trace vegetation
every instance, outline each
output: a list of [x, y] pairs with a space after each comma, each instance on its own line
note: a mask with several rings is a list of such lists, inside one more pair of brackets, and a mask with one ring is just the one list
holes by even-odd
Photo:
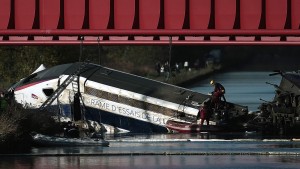
[[59, 64], [88, 60], [93, 63], [100, 63], [106, 66], [117, 68], [120, 70], [135, 72], [145, 72], [149, 71], [149, 66], [136, 66], [145, 63], [149, 65], [158, 59], [162, 59], [161, 54], [164, 49], [163, 47], [153, 48], [155, 47], [113, 47], [99, 47], [93, 46], [83, 47], [81, 51], [79, 46], [29, 46], [7, 47], [0, 47], [0, 71], [1, 87], [5, 88], [34, 71], [40, 64], [44, 64], [46, 67], [50, 67]]
[[32, 139], [30, 135], [33, 132], [52, 135], [61, 132], [61, 128], [47, 112], [33, 110], [27, 109], [22, 108], [22, 106], [17, 104], [12, 104], [7, 107], [7, 110], [1, 111], [0, 118], [0, 153], [9, 153], [21, 151], [26, 151], [26, 149], [30, 148]]
[[[168, 46], [90, 46], [83, 46], [82, 48], [79, 46], [16, 46], [10, 47], [4, 46], [0, 48], [0, 70], [1, 88], [6, 88], [15, 82], [33, 72], [40, 64], [44, 64], [47, 68], [55, 65], [79, 61], [85, 61], [87, 60], [91, 62], [135, 74], [143, 76], [151, 77], [155, 76], [155, 63], [157, 62], [164, 63], [170, 60], [169, 53], [170, 51]], [[194, 49], [191, 57], [189, 53], [184, 53], [184, 57], [178, 55], [186, 48], [174, 48], [172, 52], [171, 64], [174, 65], [177, 61], [183, 62], [187, 59], [190, 61], [200, 57], [202, 52], [198, 53]]]
[[221, 50], [222, 62], [223, 68], [239, 70], [270, 70], [277, 69], [294, 70], [298, 68], [300, 48], [292, 46], [291, 47], [283, 46], [207, 46], [173, 46], [171, 52], [169, 46], [81, 46], [0, 46], [0, 80], [0, 88], [6, 88], [15, 82], [33, 72], [40, 64], [44, 64], [47, 68], [55, 65], [79, 61], [89, 60], [91, 62], [135, 74], [152, 78], [156, 78], [155, 65], [156, 62], [164, 63], [171, 60], [171, 67], [178, 63], [189, 62], [192, 68], [196, 60], [200, 61], [201, 66], [203, 66], [206, 58], [209, 57], [209, 52], [215, 49]]

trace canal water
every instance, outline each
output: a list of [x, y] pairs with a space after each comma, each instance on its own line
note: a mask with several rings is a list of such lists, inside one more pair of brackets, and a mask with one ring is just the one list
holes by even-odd
[[[150, 168], [159, 168], [189, 169], [193, 168], [212, 169], [231, 169], [235, 168], [252, 169], [298, 169], [300, 164], [300, 143], [299, 138], [273, 137], [263, 136], [258, 133], [231, 133], [213, 134], [209, 133], [187, 134], [151, 134], [121, 135], [105, 136], [110, 143], [109, 147], [48, 147], [40, 148], [33, 147], [30, 152], [15, 154], [3, 154], [0, 158], [0, 168], [58, 168], [104, 168], [111, 169], [122, 168], [126, 169], [141, 168], [145, 169]], [[274, 93], [274, 88], [265, 82], [277, 84], [280, 82], [280, 76], [269, 76], [269, 72], [228, 72], [226, 73], [218, 74], [187, 87], [193, 90], [204, 93], [208, 93], [212, 91], [209, 81], [212, 79], [223, 84], [226, 89], [226, 97], [227, 101], [248, 106], [249, 110], [256, 111], [258, 106], [262, 103], [261, 99], [269, 101], [273, 99]]]
[[255, 111], [258, 107], [263, 101], [261, 100], [267, 101], [271, 101], [275, 95], [274, 90], [274, 86], [265, 83], [267, 82], [273, 84], [279, 84], [281, 77], [280, 75], [274, 76], [268, 76], [273, 72], [225, 72], [227, 73], [216, 74], [203, 80], [196, 83], [187, 87], [198, 92], [204, 93], [206, 94], [211, 93], [213, 89], [211, 85], [210, 86], [210, 81], [213, 80], [220, 83], [225, 87], [226, 91], [225, 96], [227, 101], [234, 103], [243, 105], [248, 107], [249, 111]]

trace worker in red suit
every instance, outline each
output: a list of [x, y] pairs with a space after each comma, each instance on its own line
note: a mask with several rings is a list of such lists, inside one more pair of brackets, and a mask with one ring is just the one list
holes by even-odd
[[200, 118], [200, 127], [202, 127], [204, 123], [205, 119], [208, 126], [209, 124], [209, 120], [208, 107], [206, 102], [205, 101], [201, 107], [200, 105], [199, 111], [197, 116], [199, 120]]
[[220, 108], [221, 98], [223, 98], [223, 99], [226, 103], [225, 95], [224, 97], [225, 91], [225, 89], [223, 85], [214, 81], [215, 80], [211, 80], [210, 83], [210, 84], [214, 86], [214, 89], [212, 93], [212, 102], [214, 106], [215, 109], [219, 109]]

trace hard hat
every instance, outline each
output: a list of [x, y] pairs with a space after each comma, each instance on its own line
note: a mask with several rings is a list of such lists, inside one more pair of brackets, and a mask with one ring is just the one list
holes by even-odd
[[212, 86], [214, 84], [214, 80], [211, 80], [210, 83]]

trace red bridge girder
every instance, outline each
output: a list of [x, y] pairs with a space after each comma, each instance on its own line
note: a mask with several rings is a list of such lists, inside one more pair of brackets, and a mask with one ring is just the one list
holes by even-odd
[[83, 43], [89, 45], [95, 45], [99, 43], [103, 45], [165, 45], [170, 43], [169, 37], [172, 37], [172, 44], [177, 45], [195, 45], [199, 44], [220, 45], [300, 45], [300, 0], [25, 0], [0, 0], [0, 45], [70, 45]]

